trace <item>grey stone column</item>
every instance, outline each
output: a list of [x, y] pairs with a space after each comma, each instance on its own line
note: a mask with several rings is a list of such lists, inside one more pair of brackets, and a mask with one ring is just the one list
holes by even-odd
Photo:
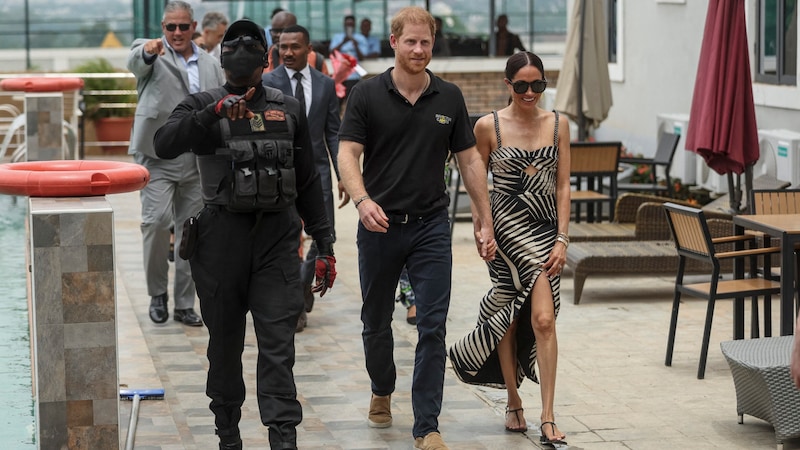
[[48, 92], [44, 93], [25, 93], [26, 135], [26, 153], [28, 161], [63, 160], [63, 130], [62, 132], [64, 114], [63, 109], [63, 92]]
[[119, 449], [119, 397], [113, 232], [113, 210], [105, 197], [73, 197], [69, 198], [30, 198], [29, 235], [29, 259], [31, 276], [30, 305], [34, 397], [38, 447], [42, 449]]

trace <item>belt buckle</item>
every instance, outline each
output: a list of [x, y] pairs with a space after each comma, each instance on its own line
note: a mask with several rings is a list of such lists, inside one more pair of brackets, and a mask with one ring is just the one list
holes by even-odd
[[399, 223], [403, 224], [407, 224], [409, 220], [409, 215], [407, 214], [405, 214], [401, 217], [403, 217], [402, 221]]

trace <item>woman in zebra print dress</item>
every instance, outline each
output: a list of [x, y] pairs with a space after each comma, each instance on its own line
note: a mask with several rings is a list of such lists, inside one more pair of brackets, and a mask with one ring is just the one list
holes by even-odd
[[[506, 430], [522, 432], [527, 430], [518, 388], [525, 376], [540, 384], [542, 402], [541, 423], [542, 443], [562, 443], [565, 436], [555, 425], [553, 409], [557, 359], [555, 320], [560, 307], [560, 272], [566, 260], [567, 234], [570, 213], [569, 146], [569, 121], [557, 113], [543, 110], [537, 105], [546, 86], [541, 58], [529, 52], [519, 52], [508, 58], [505, 74], [511, 101], [507, 107], [480, 118], [475, 126], [477, 146], [492, 171], [494, 189], [490, 197], [497, 247], [496, 260], [487, 262], [493, 287], [481, 300], [477, 327], [451, 347], [449, 354], [457, 375], [463, 382], [507, 389], [508, 395], [505, 423]], [[539, 370], [538, 381], [534, 368], [535, 363]]]

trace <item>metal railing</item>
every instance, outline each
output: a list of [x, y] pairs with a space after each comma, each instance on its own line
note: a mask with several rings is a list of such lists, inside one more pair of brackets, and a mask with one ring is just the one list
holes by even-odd
[[[70, 149], [70, 153], [74, 158], [81, 159], [86, 155], [86, 148], [100, 148], [106, 146], [126, 146], [130, 145], [130, 140], [105, 141], [97, 140], [87, 141], [85, 132], [86, 110], [87, 99], [94, 97], [105, 97], [125, 95], [137, 95], [136, 89], [88, 90], [83, 89], [75, 91], [64, 91], [64, 109], [65, 135], [70, 134], [78, 137], [76, 148]], [[28, 77], [59, 78], [81, 78], [85, 80], [90, 79], [135, 79], [132, 73], [19, 73], [17, 74], [0, 74], [0, 79]], [[3, 109], [24, 111], [24, 92], [0, 90], [0, 106], [9, 105]], [[97, 107], [101, 109], [129, 109], [137, 107], [135, 102], [96, 101]], [[19, 137], [14, 137], [9, 145], [8, 153], [15, 152], [22, 143]], [[8, 130], [3, 127], [3, 123], [13, 121], [13, 118], [6, 120], [0, 117], [0, 143], [5, 137]]]

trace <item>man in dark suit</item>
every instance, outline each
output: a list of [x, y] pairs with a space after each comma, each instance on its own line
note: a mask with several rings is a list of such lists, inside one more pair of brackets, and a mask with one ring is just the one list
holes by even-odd
[[[339, 180], [337, 157], [338, 153], [338, 132], [340, 124], [339, 103], [332, 78], [326, 76], [308, 65], [308, 54], [312, 50], [308, 30], [301, 26], [294, 25], [284, 28], [279, 38], [279, 51], [283, 64], [262, 76], [263, 84], [281, 90], [284, 94], [297, 97], [306, 112], [315, 163], [320, 174], [326, 211], [332, 229], [334, 229], [334, 205], [332, 187], [331, 164]], [[313, 267], [316, 255], [316, 249], [313, 243], [308, 252], [302, 272], [307, 289], [306, 311], [310, 311], [313, 304], [313, 294], [309, 298]], [[340, 208], [349, 202], [349, 197], [339, 181], [338, 185]], [[306, 315], [304, 311], [298, 322], [297, 331], [302, 331], [306, 323]]]

